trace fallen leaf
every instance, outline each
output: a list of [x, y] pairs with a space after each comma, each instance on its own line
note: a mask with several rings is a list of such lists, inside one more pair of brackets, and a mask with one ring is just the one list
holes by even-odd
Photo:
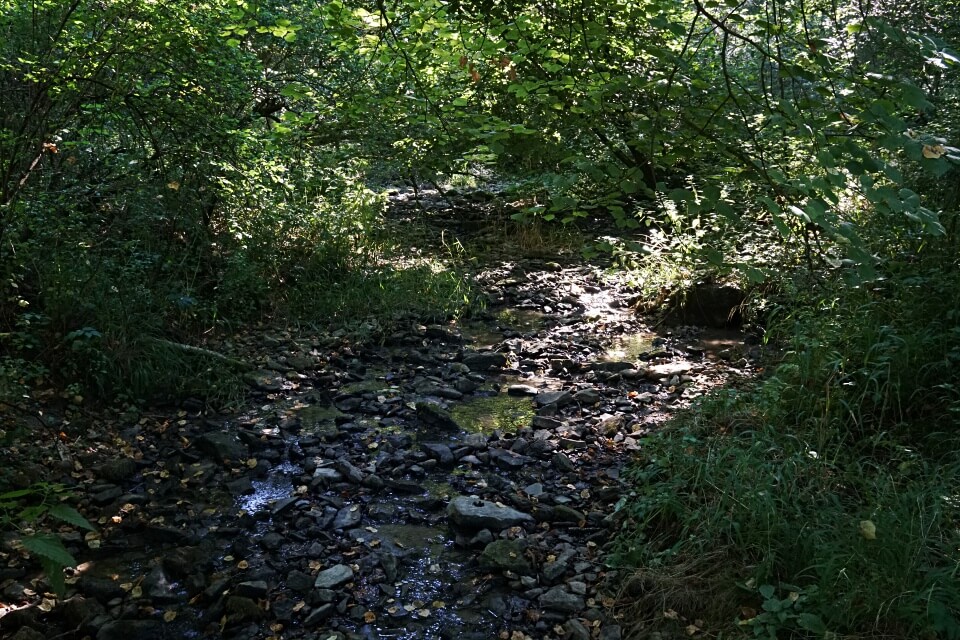
[[176, 611], [169, 610], [164, 612], [163, 617], [164, 621], [169, 623], [176, 619], [177, 615]]
[[874, 523], [870, 520], [862, 520], [859, 524], [859, 530], [861, 534], [864, 538], [868, 540], [872, 540], [876, 539], [876, 527]]
[[372, 623], [376, 621], [377, 617], [375, 613], [371, 611], [366, 611], [363, 616], [364, 621], [368, 624]]

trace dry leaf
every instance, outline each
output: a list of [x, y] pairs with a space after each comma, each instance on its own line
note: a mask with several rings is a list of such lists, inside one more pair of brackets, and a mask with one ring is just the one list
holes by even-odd
[[249, 564], [247, 560], [242, 560], [236, 564], [238, 569], [245, 570], [249, 568]]
[[924, 145], [922, 151], [923, 156], [928, 159], [936, 159], [941, 157], [947, 152], [943, 145]]
[[371, 611], [366, 611], [363, 616], [364, 621], [368, 624], [372, 623], [376, 621], [377, 617], [375, 613]]
[[176, 619], [177, 615], [176, 611], [169, 610], [164, 612], [163, 617], [164, 621], [169, 623]]
[[859, 530], [861, 534], [864, 538], [868, 540], [872, 540], [876, 539], [876, 527], [874, 523], [870, 520], [862, 520], [859, 524]]

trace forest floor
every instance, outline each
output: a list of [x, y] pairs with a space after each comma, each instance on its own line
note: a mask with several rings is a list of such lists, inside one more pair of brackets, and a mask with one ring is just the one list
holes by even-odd
[[384, 333], [371, 324], [366, 334], [276, 328], [233, 337], [223, 350], [256, 366], [243, 407], [216, 412], [198, 403], [110, 416], [91, 410], [46, 407], [31, 442], [1, 452], [24, 482], [40, 479], [70, 485], [76, 508], [98, 527], [95, 533], [61, 527], [58, 532], [81, 565], [67, 571], [67, 598], [53, 597], [41, 573], [9, 532], [0, 549], [0, 638], [94, 638], [98, 640], [172, 638], [410, 638], [614, 640], [639, 636], [621, 617], [616, 588], [623, 575], [606, 563], [618, 525], [617, 502], [632, 489], [624, 480], [624, 466], [643, 452], [643, 437], [698, 395], [757, 373], [760, 352], [738, 330], [652, 325], [633, 311], [637, 295], [623, 276], [512, 226], [491, 226], [435, 197], [418, 205], [407, 191], [395, 194], [390, 224], [420, 233], [422, 242], [409, 258], [460, 248], [486, 307], [467, 319], [432, 325], [411, 317]]

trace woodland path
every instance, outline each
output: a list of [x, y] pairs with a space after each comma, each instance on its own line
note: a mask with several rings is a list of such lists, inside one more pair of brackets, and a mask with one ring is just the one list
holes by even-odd
[[[83, 564], [68, 576], [68, 601], [47, 599], [35, 565], [23, 562], [7, 539], [2, 550], [0, 638], [22, 640], [57, 637], [108, 640], [221, 637], [239, 639], [532, 639], [617, 640], [632, 635], [618, 619], [613, 590], [618, 574], [604, 563], [618, 522], [617, 502], [629, 489], [623, 465], [642, 452], [641, 438], [692, 398], [753, 370], [756, 353], [735, 331], [679, 327], [653, 330], [630, 309], [635, 293], [619, 278], [571, 253], [521, 258], [503, 230], [491, 230], [433, 199], [424, 213], [402, 192], [395, 196], [394, 219], [416, 221], [437, 246], [454, 240], [502, 247], [500, 260], [494, 250], [473, 267], [475, 284], [489, 299], [484, 312], [462, 322], [423, 324], [415, 317], [384, 336], [372, 325], [366, 341], [350, 334], [271, 331], [234, 345], [258, 360], [243, 410], [220, 414], [191, 403], [171, 412], [150, 411], [106, 425], [88, 424], [59, 453], [26, 469], [75, 486], [80, 510], [99, 526], [97, 534], [63, 531], [68, 547]], [[51, 418], [48, 427], [64, 433], [80, 416]]]

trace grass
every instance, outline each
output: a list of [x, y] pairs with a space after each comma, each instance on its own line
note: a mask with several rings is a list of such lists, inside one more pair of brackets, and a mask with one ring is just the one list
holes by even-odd
[[612, 561], [631, 569], [647, 595], [633, 601], [630, 617], [641, 629], [662, 626], [667, 609], [689, 620], [701, 619], [704, 632], [769, 638], [806, 637], [909, 638], [960, 638], [960, 494], [960, 449], [956, 431], [960, 389], [959, 272], [943, 254], [870, 288], [822, 287], [815, 296], [797, 297], [770, 330], [790, 348], [771, 374], [751, 388], [714, 393], [644, 442], [642, 459], [628, 473], [634, 491], [619, 504], [623, 526]]

